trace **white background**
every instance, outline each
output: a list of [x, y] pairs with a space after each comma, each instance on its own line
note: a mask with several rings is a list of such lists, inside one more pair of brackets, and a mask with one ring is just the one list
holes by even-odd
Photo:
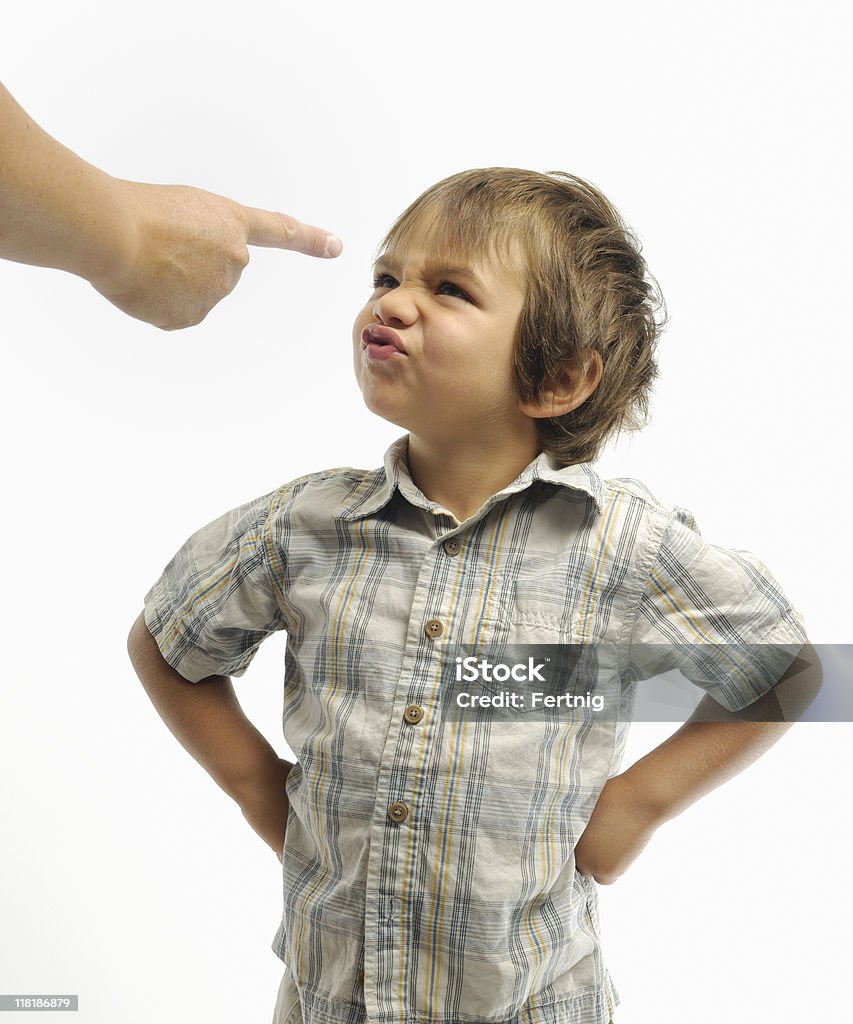
[[[371, 290], [368, 262], [391, 220], [428, 185], [460, 169], [497, 165], [572, 171], [601, 187], [639, 234], [672, 316], [662, 343], [652, 426], [609, 449], [599, 464], [604, 476], [638, 476], [662, 500], [691, 508], [706, 539], [759, 553], [803, 614], [813, 643], [849, 642], [848, 424], [850, 380], [849, 27], [843, 3], [526, 3], [329, 4], [148, 0], [143, 4], [32, 1], [3, 12], [0, 77], [38, 123], [86, 159], [123, 178], [197, 185], [337, 231], [346, 250], [335, 262], [257, 249], [238, 289], [197, 328], [170, 335], [125, 317], [74, 276], [0, 263], [3, 376], [3, 694], [0, 724], [0, 992], [80, 993], [79, 1024], [269, 1023], [282, 968], [269, 947], [281, 912], [280, 865], [227, 798], [172, 737], [151, 706], [126, 657], [125, 636], [147, 589], [188, 534], [226, 510], [307, 471], [346, 464], [372, 469], [401, 429], [368, 413], [352, 376], [351, 322]], [[626, 875], [601, 891], [604, 949], [622, 1001], [617, 1024], [842, 1020], [848, 1015], [851, 823], [847, 806], [853, 726], [803, 723], [748, 770], [663, 827]], [[280, 720], [283, 635], [267, 642], [236, 689], [246, 711], [284, 757]], [[623, 767], [660, 741], [674, 726], [637, 725]]]

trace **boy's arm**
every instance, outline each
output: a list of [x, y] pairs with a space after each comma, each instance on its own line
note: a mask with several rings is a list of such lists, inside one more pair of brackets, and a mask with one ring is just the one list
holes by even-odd
[[607, 780], [589, 822], [574, 850], [578, 871], [606, 885], [615, 881], [640, 853], [660, 825], [682, 813], [691, 804], [744, 769], [779, 740], [794, 722], [773, 720], [782, 717], [780, 707], [802, 713], [818, 692], [822, 675], [819, 657], [808, 642], [775, 687], [743, 712], [728, 713], [707, 695], [687, 722], [670, 737], [622, 773]]
[[140, 613], [128, 636], [128, 652], [135, 670], [160, 716], [181, 744], [239, 806], [248, 822], [281, 859], [289, 805], [285, 790], [285, 782], [292, 764], [280, 758], [268, 742], [242, 712], [229, 676], [211, 676], [198, 683], [190, 683], [166, 662]]

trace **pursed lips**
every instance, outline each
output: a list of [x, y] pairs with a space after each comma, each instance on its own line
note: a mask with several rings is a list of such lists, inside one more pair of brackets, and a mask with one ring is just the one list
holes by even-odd
[[381, 325], [374, 324], [366, 327], [362, 333], [362, 348], [366, 349], [371, 345], [382, 347], [393, 347], [398, 353], [406, 355], [405, 346], [397, 333], [391, 329]]

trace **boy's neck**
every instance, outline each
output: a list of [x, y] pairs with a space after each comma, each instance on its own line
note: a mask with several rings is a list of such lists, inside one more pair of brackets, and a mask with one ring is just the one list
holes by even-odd
[[408, 465], [413, 482], [426, 497], [451, 512], [460, 523], [475, 514], [486, 500], [512, 482], [540, 454], [535, 435], [495, 441], [455, 439], [452, 443], [431, 441], [409, 432]]

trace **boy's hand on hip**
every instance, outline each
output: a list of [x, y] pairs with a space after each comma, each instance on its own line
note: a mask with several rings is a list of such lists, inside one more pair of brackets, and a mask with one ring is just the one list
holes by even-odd
[[282, 862], [284, 841], [289, 810], [289, 803], [285, 789], [286, 778], [294, 764], [279, 758], [277, 762], [277, 771], [270, 776], [259, 779], [239, 798], [238, 803], [245, 818], [257, 834], [268, 844], [281, 862]]
[[661, 822], [652, 809], [645, 805], [624, 774], [611, 777], [603, 788], [586, 828], [575, 846], [575, 865], [581, 874], [592, 877], [600, 884], [611, 884], [617, 880], [644, 849]]

